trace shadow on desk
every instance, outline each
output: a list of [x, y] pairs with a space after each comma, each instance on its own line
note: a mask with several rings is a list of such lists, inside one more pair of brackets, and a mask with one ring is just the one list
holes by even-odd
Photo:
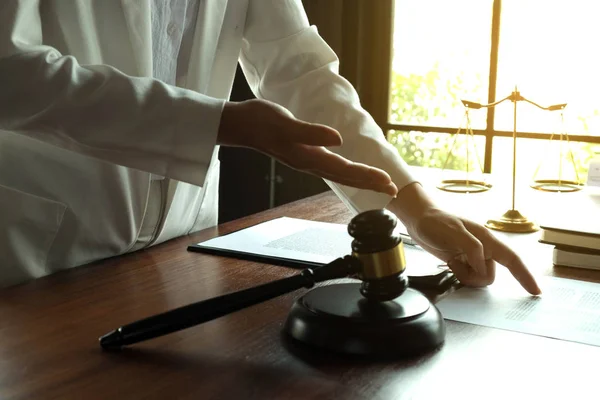
[[[147, 393], [136, 392], [131, 398], [141, 398], [150, 394], [152, 398], [237, 399], [329, 399], [333, 398], [348, 399], [363, 399], [355, 393], [325, 377], [279, 366], [267, 366], [239, 360], [217, 358], [206, 355], [193, 354], [157, 349], [135, 349], [128, 348], [112, 353], [106, 353], [103, 357], [104, 368], [109, 369], [135, 371], [135, 382], [130, 382], [129, 387], [134, 386], [139, 390], [141, 382], [146, 382]], [[95, 381], [95, 385], [111, 385], [111, 382], [101, 382]], [[126, 380], [132, 375], [126, 374], [119, 379]], [[124, 392], [118, 392], [119, 399], [123, 396]]]
[[423, 360], [434, 356], [443, 348], [443, 344], [437, 348], [424, 354], [419, 354], [400, 357], [391, 355], [389, 356], [382, 356], [375, 358], [372, 356], [367, 357], [363, 356], [337, 353], [329, 352], [309, 346], [292, 338], [282, 331], [280, 336], [280, 340], [283, 348], [296, 358], [304, 362], [313, 368], [324, 371], [338, 367], [342, 368], [355, 367], [377, 367], [378, 365], [387, 366], [391, 363], [401, 363], [405, 367], [409, 367], [418, 363], [423, 362]]

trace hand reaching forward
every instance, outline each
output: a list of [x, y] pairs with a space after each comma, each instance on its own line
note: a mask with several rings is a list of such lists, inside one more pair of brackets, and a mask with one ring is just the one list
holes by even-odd
[[399, 216], [406, 227], [411, 238], [427, 251], [446, 263], [460, 282], [468, 286], [480, 287], [490, 285], [495, 280], [496, 262], [504, 265], [521, 285], [530, 293], [536, 295], [542, 293], [535, 279], [518, 255], [498, 239], [484, 227], [474, 222], [450, 214], [436, 207], [426, 195], [419, 184], [411, 184], [401, 190], [388, 208]]
[[446, 262], [460, 282], [468, 286], [480, 287], [490, 285], [495, 279], [496, 262], [504, 265], [521, 285], [530, 293], [536, 295], [542, 293], [535, 280], [535, 279], [518, 255], [495, 237], [484, 227], [474, 222], [451, 215], [439, 209], [433, 209], [420, 218], [417, 224], [409, 232], [412, 238], [427, 251]]
[[251, 148], [273, 157], [291, 168], [342, 184], [362, 189], [368, 189], [396, 196], [397, 188], [387, 173], [379, 169], [363, 164], [352, 162], [326, 149], [326, 147], [338, 146], [342, 145], [342, 137], [335, 129], [322, 125], [308, 123], [297, 119], [286, 109], [274, 103], [262, 100], [250, 100], [237, 103], [226, 103], [222, 114], [217, 141], [220, 145], [246, 147]]

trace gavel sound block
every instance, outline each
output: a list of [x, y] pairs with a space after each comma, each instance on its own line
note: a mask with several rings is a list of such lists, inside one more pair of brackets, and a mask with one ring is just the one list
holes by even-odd
[[293, 306], [283, 329], [293, 338], [309, 345], [338, 352], [361, 355], [391, 356], [417, 354], [431, 350], [441, 345], [445, 337], [445, 323], [438, 309], [420, 292], [408, 287], [408, 280], [405, 274], [406, 263], [401, 238], [396, 232], [397, 220], [393, 214], [385, 210], [372, 210], [358, 215], [349, 223], [348, 232], [353, 237], [352, 256], [343, 258], [347, 264], [357, 264], [351, 268], [361, 283], [347, 283], [331, 284], [313, 289], [298, 299]]

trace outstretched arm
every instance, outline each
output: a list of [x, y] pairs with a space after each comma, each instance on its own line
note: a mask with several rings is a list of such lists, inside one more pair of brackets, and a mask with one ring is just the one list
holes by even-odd
[[370, 116], [361, 106], [356, 92], [349, 82], [338, 74], [338, 60], [335, 54], [319, 35], [315, 27], [310, 27], [300, 0], [250, 0], [241, 65], [256, 96], [278, 103], [288, 109], [296, 118], [312, 123], [318, 123], [337, 129], [343, 138], [343, 145], [333, 151], [351, 160], [379, 168], [388, 173], [399, 190], [396, 198], [383, 194], [327, 182], [349, 207], [355, 211], [386, 207], [398, 215], [416, 241], [428, 251], [448, 263], [463, 283], [475, 286], [488, 285], [495, 278], [495, 261], [505, 265], [529, 293], [538, 294], [540, 290], [531, 274], [516, 254], [487, 231], [484, 227], [449, 214], [437, 207], [411, 175], [405, 162], [386, 140], [381, 130]]
[[[411, 176], [405, 163], [394, 148], [386, 140], [381, 130], [370, 115], [361, 107], [356, 91], [349, 82], [338, 73], [339, 60], [336, 55], [319, 35], [315, 27], [310, 26], [300, 0], [250, 0], [243, 46], [240, 62], [251, 88], [256, 96], [276, 103], [286, 108], [297, 118], [306, 122], [326, 125], [338, 131], [342, 136], [343, 144], [330, 150], [353, 162], [378, 168], [388, 173], [399, 190], [415, 179]], [[368, 209], [381, 208], [388, 204], [393, 196], [356, 188], [326, 180], [329, 185], [351, 209], [357, 212]]]

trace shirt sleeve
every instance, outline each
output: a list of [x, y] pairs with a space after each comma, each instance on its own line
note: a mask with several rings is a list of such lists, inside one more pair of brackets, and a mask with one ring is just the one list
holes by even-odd
[[190, 90], [170, 86], [151, 78], [129, 76], [108, 65], [81, 65], [74, 56], [60, 53], [57, 49], [44, 44], [40, 11], [40, 0], [3, 0], [0, 10], [0, 79], [2, 83], [0, 90], [0, 129], [25, 136], [112, 163], [202, 186], [214, 152], [224, 100], [208, 97]]
[[[318, 33], [316, 27], [310, 25], [300, 0], [250, 0], [240, 63], [251, 88], [257, 97], [275, 102], [287, 108], [298, 118], [310, 122], [328, 125], [338, 130], [343, 137], [344, 145], [332, 150], [350, 160], [381, 168], [387, 172], [399, 189], [415, 181], [406, 163], [391, 144], [387, 142], [382, 131], [373, 119], [362, 107], [356, 91], [346, 79], [339, 75], [339, 59]], [[325, 181], [353, 212], [385, 207], [389, 203], [391, 196], [368, 190], [358, 189]]]

